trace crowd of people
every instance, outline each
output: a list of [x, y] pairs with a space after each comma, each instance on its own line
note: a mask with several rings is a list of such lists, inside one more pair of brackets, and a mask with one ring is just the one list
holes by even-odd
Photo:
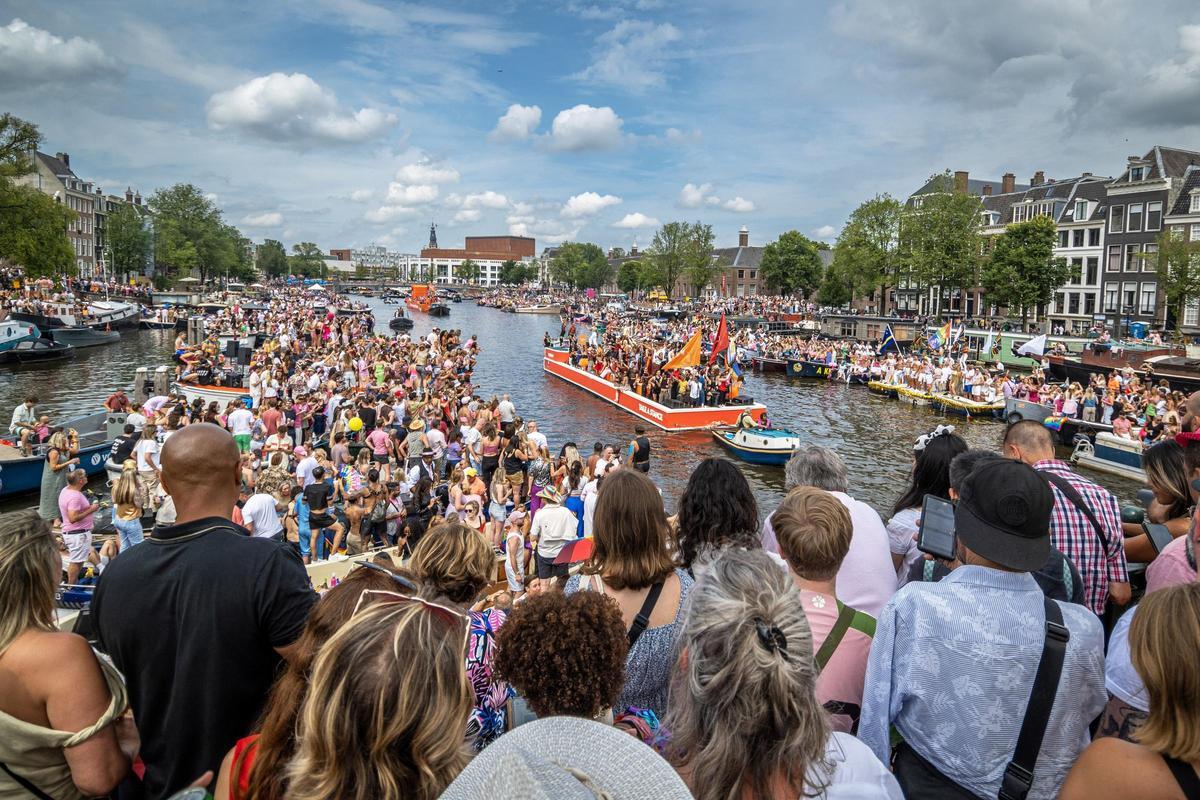
[[[105, 408], [129, 416], [112, 455], [122, 469], [110, 498], [117, 535], [97, 552], [91, 534], [104, 504], [87, 495], [68, 432], [60, 431], [43, 508], [0, 519], [0, 797], [170, 797], [190, 786], [226, 798], [644, 797], [758, 800], [791, 798], [1200, 798], [1200, 682], [1190, 664], [1200, 646], [1200, 580], [1195, 555], [1200, 398], [1166, 398], [1182, 432], [1147, 449], [1144, 526], [1108, 492], [1057, 459], [1049, 430], [1033, 420], [1007, 426], [994, 450], [976, 449], [943, 424], [913, 442], [911, 475], [885, 515], [853, 496], [858, 481], [836, 451], [814, 444], [797, 449], [784, 469], [785, 492], [773, 509], [763, 509], [739, 466], [719, 457], [698, 462], [678, 498], [665, 498], [654, 481], [649, 438], [638, 428], [625, 444], [553, 442], [509, 395], [482, 396], [472, 380], [479, 343], [457, 331], [379, 338], [360, 315], [339, 316], [296, 295], [291, 306], [224, 312], [221, 324], [264, 332], [264, 345], [240, 369], [250, 403], [205, 404], [174, 393], [136, 402], [116, 391]], [[617, 323], [578, 354], [635, 379], [688, 329], [682, 322], [659, 340]], [[55, 620], [56, 592], [99, 571], [86, 629], [62, 633]], [[952, 503], [953, 548], [935, 557], [923, 538], [927, 505]], [[337, 581], [314, 582], [305, 566], [344, 555], [352, 562]], [[1145, 525], [1162, 525], [1171, 541], [1153, 542]], [[39, 419], [31, 397], [21, 419]]]

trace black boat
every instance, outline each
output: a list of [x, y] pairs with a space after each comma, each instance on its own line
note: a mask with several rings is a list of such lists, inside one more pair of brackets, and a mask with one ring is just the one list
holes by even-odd
[[21, 364], [51, 361], [68, 358], [74, 354], [74, 347], [69, 344], [56, 342], [46, 338], [38, 338], [20, 342], [10, 349], [0, 352], [0, 364]]
[[429, 307], [427, 312], [430, 316], [439, 317], [449, 316], [450, 310], [449, 306], [443, 303], [435, 303]]
[[391, 330], [407, 330], [412, 328], [414, 324], [413, 320], [405, 315], [401, 309], [397, 309], [397, 314], [389, 321], [388, 325]]

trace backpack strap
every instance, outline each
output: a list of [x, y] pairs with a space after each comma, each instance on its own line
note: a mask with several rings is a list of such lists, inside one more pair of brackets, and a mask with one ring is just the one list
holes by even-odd
[[651, 586], [643, 604], [628, 632], [628, 638], [629, 648], [632, 649], [634, 645], [648, 626], [650, 616], [663, 589], [664, 581], [658, 581]]
[[818, 670], [823, 670], [841, 642], [849, 628], [856, 612], [854, 608], [837, 601], [839, 612], [836, 621], [815, 656], [815, 660]]
[[1073, 595], [1073, 577], [1071, 573], [1071, 565], [1069, 559], [1064, 556], [1062, 563], [1062, 580], [1064, 585], [1067, 602], [1070, 602]]
[[1087, 518], [1095, 531], [1103, 546], [1106, 556], [1109, 549], [1108, 537], [1091, 508], [1087, 505], [1075, 487], [1065, 478], [1049, 471], [1039, 470], [1040, 474], [1050, 483], [1061, 491], [1066, 498]]
[[1063, 622], [1061, 610], [1056, 601], [1043, 596], [1045, 611], [1045, 637], [1042, 652], [1034, 679], [1030, 696], [1012, 759], [1005, 770], [998, 796], [1000, 800], [1025, 800], [1030, 790], [1038, 757], [1059, 684], [1070, 634]]
[[0, 762], [0, 769], [33, 797], [39, 800], [55, 800], [51, 796], [41, 790], [34, 784], [27, 779], [17, 774], [10, 769], [7, 764]]

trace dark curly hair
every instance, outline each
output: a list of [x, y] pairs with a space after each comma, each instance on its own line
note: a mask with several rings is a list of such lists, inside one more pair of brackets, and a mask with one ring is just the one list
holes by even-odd
[[628, 638], [619, 607], [614, 600], [597, 592], [582, 591], [567, 595], [556, 590], [525, 597], [498, 632], [495, 670], [519, 692], [538, 716], [566, 715], [591, 718], [615, 704], [624, 685]]
[[677, 521], [677, 540], [683, 565], [690, 573], [694, 562], [706, 549], [733, 546], [752, 548], [761, 547], [757, 505], [753, 492], [741, 471], [730, 461], [720, 458], [707, 458], [702, 461], [691, 474], [678, 504]]

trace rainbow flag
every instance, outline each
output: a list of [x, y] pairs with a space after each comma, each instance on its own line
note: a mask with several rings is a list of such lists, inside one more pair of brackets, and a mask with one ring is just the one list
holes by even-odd
[[948, 322], [946, 324], [930, 333], [927, 340], [928, 344], [931, 349], [939, 349], [943, 347], [949, 342], [951, 337], [952, 323]]

